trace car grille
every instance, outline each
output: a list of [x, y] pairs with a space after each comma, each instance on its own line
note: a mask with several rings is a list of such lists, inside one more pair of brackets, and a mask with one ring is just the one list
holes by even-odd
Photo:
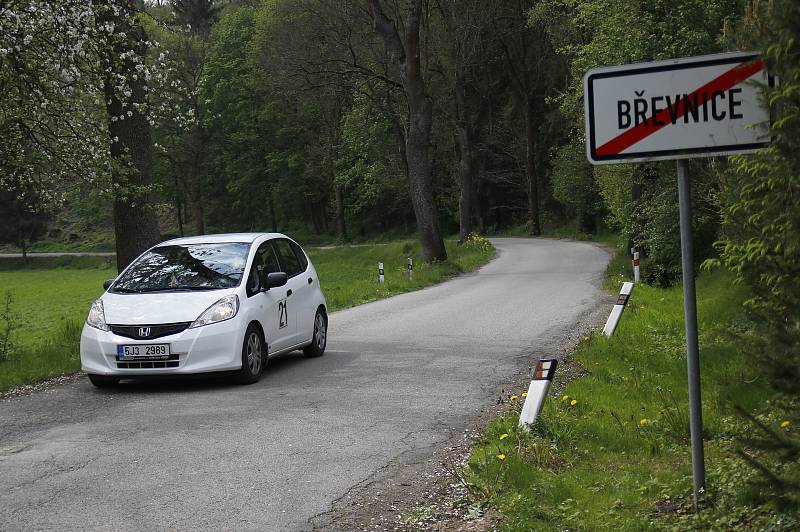
[[[120, 336], [138, 340], [149, 340], [159, 338], [170, 335], [179, 333], [185, 330], [190, 326], [192, 322], [175, 323], [154, 325], [109, 325], [111, 331]], [[140, 334], [145, 329], [149, 329], [148, 334], [144, 335]]]
[[116, 361], [117, 368], [122, 369], [140, 369], [163, 368], [177, 368], [179, 365], [179, 354], [171, 354], [167, 360], [147, 360], [125, 361]]

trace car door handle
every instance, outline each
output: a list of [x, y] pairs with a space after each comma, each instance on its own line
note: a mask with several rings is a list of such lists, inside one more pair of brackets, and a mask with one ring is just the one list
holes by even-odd
[[291, 296], [293, 292], [292, 291], [290, 288], [287, 292], [287, 297]]
[[313, 278], [308, 278], [308, 283], [309, 285], [313, 283]]

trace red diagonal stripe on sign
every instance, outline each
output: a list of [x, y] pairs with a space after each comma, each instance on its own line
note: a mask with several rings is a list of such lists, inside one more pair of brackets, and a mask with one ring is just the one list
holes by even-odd
[[[678, 119], [686, 113], [685, 99], [681, 97], [678, 101], [666, 108], [659, 111], [655, 116], [648, 119], [635, 127], [624, 132], [596, 149], [596, 156], [607, 156], [620, 154], [624, 150], [666, 126], [672, 124], [670, 116], [674, 115]], [[715, 92], [724, 92], [752, 76], [764, 68], [764, 63], [759, 59], [758, 61], [739, 64], [689, 94], [689, 99], [693, 100], [695, 95], [699, 95], [697, 109], [701, 109], [710, 99]]]

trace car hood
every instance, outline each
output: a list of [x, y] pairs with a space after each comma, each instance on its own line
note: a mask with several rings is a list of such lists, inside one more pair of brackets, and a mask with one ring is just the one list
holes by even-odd
[[197, 319], [201, 313], [221, 298], [234, 293], [234, 289], [191, 292], [164, 292], [137, 294], [125, 294], [105, 293], [102, 297], [106, 323], [116, 325], [151, 325], [167, 323], [191, 322]]

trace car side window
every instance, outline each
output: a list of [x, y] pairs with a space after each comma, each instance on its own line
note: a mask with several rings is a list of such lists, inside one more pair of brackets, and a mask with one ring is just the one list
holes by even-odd
[[259, 253], [261, 254], [263, 268], [262, 272], [265, 279], [267, 273], [281, 272], [278, 260], [272, 247], [269, 242], [265, 242], [259, 249]]
[[298, 244], [294, 243], [296, 242], [288, 241], [295, 254], [299, 262], [301, 267], [301, 271], [305, 271], [308, 266], [308, 262], [307, 258], [305, 254]]
[[305, 270], [292, 249], [288, 240], [282, 239], [277, 239], [272, 241], [272, 243], [279, 257], [280, 263], [289, 278], [299, 274], [300, 273]]
[[279, 264], [272, 247], [269, 242], [262, 243], [256, 252], [247, 282], [247, 293], [248, 297], [254, 295], [265, 281], [268, 273], [281, 271]]

